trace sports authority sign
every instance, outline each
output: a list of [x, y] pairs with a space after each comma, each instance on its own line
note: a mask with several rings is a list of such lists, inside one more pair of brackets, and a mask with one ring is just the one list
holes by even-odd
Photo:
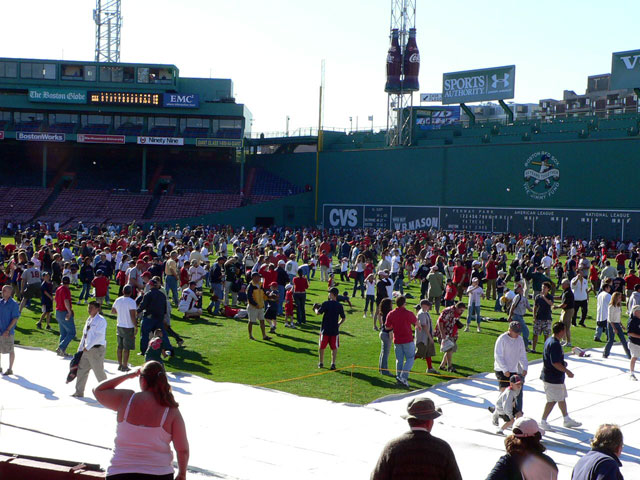
[[65, 142], [65, 134], [59, 133], [47, 133], [25, 132], [16, 132], [16, 140], [21, 141], [53, 142]]
[[180, 146], [184, 145], [184, 138], [168, 137], [161, 137], [137, 136], [137, 144], [148, 145], [159, 145]]
[[515, 71], [515, 65], [506, 66], [475, 70], [446, 73], [443, 76], [442, 104], [451, 104], [492, 100], [510, 99], [514, 97]]
[[627, 89], [640, 88], [640, 50], [631, 50], [633, 51], [616, 52], [612, 54], [612, 61], [610, 85], [610, 90]]
[[548, 198], [554, 194], [559, 187], [559, 183], [560, 173], [558, 160], [548, 152], [544, 151], [540, 151], [534, 153], [528, 157], [524, 164], [524, 182], [523, 187], [527, 195], [532, 198], [538, 200], [543, 200]]
[[112, 135], [90, 134], [77, 134], [77, 143], [88, 143], [111, 144], [125, 144], [125, 135]]

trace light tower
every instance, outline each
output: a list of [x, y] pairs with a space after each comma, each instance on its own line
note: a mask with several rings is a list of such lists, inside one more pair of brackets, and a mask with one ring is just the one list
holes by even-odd
[[[387, 85], [385, 90], [388, 94], [387, 111], [387, 146], [407, 146], [411, 144], [411, 119], [410, 110], [413, 105], [413, 92], [417, 90], [417, 72], [415, 78], [416, 84], [409, 87], [406, 85], [405, 78], [409, 57], [405, 58], [409, 38], [411, 29], [415, 38], [416, 0], [391, 0], [391, 11], [390, 34], [391, 46], [387, 59]], [[417, 68], [419, 68], [419, 56], [416, 49], [415, 55], [410, 52], [411, 62], [417, 61]], [[392, 78], [390, 84], [390, 71], [392, 77], [394, 71], [397, 78], [395, 83]]]
[[120, 39], [122, 22], [121, 9], [121, 0], [96, 0], [96, 7], [93, 12], [93, 16], [96, 27], [95, 50], [95, 60], [98, 62], [120, 62]]

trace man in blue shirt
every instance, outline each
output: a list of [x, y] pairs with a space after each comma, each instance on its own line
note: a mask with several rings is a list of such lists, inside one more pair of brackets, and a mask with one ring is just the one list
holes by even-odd
[[338, 288], [334, 287], [329, 290], [329, 300], [325, 302], [320, 306], [315, 309], [316, 314], [323, 314], [320, 337], [319, 348], [319, 360], [318, 367], [323, 368], [324, 352], [328, 344], [332, 352], [332, 361], [330, 369], [335, 371], [336, 367], [337, 350], [339, 346], [339, 327], [343, 324], [346, 319], [343, 307], [337, 300], [339, 293]]
[[545, 430], [551, 428], [546, 420], [557, 402], [564, 419], [563, 424], [565, 428], [575, 428], [581, 426], [581, 423], [571, 419], [568, 415], [566, 403], [567, 391], [564, 383], [566, 374], [569, 378], [573, 378], [573, 373], [567, 368], [562, 348], [561, 341], [565, 336], [565, 326], [563, 322], [556, 322], [552, 328], [553, 336], [547, 339], [544, 346], [543, 357], [543, 368], [540, 377], [543, 381], [547, 402], [544, 408], [540, 425]]
[[9, 368], [5, 371], [0, 370], [5, 375], [13, 375], [12, 368], [15, 360], [14, 345], [14, 337], [15, 327], [20, 315], [19, 304], [12, 298], [13, 292], [13, 287], [9, 285], [5, 285], [2, 289], [2, 298], [0, 301], [0, 354], [9, 354]]
[[591, 442], [592, 449], [577, 462], [572, 473], [572, 480], [622, 480], [623, 478], [620, 468], [622, 465], [619, 458], [621, 456], [623, 448], [623, 436], [621, 430], [617, 425], [609, 424], [604, 424], [599, 426]]

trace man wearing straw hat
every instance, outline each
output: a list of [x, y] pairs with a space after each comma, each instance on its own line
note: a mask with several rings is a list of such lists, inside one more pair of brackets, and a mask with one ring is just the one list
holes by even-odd
[[407, 415], [403, 416], [408, 422], [411, 430], [392, 440], [385, 446], [371, 475], [371, 480], [409, 480], [413, 479], [430, 480], [458, 480], [462, 479], [453, 451], [447, 442], [434, 436], [430, 433], [434, 425], [434, 420], [442, 414], [442, 410], [435, 407], [434, 402], [426, 397], [414, 397], [407, 406]]

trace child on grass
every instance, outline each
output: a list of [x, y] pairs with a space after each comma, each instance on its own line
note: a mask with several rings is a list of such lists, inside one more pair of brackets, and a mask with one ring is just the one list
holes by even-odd
[[154, 360], [164, 365], [163, 358], [166, 358], [168, 356], [166, 352], [162, 350], [163, 342], [163, 333], [162, 329], [157, 329], [151, 334], [152, 336], [149, 342], [147, 349], [145, 353], [145, 360], [146, 362]]
[[293, 284], [289, 284], [284, 288], [286, 289], [285, 298], [285, 327], [292, 328], [296, 328], [293, 321], [294, 311], [293, 288]]
[[430, 314], [432, 303], [426, 299], [422, 299], [416, 307], [418, 311], [417, 316], [420, 326], [416, 330], [416, 349], [415, 358], [422, 358], [426, 360], [427, 366], [427, 373], [434, 374], [440, 374], [437, 370], [433, 368], [432, 361], [432, 357], [436, 355], [435, 344], [433, 338], [433, 326]]

